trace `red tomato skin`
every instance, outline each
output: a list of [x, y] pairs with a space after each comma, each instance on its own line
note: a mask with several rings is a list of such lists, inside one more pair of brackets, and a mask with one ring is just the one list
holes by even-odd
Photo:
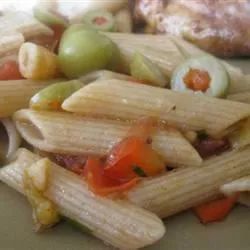
[[23, 77], [20, 72], [19, 69], [18, 63], [16, 61], [12, 60], [5, 62], [4, 64], [0, 66], [0, 80], [16, 80], [23, 79]]

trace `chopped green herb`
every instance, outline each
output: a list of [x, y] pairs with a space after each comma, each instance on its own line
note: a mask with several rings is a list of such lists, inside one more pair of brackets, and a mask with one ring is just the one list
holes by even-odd
[[133, 170], [138, 176], [143, 177], [147, 177], [146, 173], [144, 171], [141, 167], [134, 165], [133, 168]]

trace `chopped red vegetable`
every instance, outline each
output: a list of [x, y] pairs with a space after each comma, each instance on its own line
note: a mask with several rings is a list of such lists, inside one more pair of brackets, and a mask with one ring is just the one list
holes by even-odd
[[137, 121], [133, 124], [128, 132], [128, 137], [135, 136], [140, 138], [145, 142], [150, 142], [153, 135], [156, 132], [157, 128], [158, 122], [157, 118], [151, 117], [147, 117], [149, 118], [142, 118]]
[[105, 195], [116, 192], [122, 192], [127, 190], [134, 186], [142, 177], [153, 176], [157, 175], [165, 170], [165, 163], [159, 155], [152, 148], [151, 143], [149, 143], [149, 138], [154, 131], [155, 120], [150, 118], [141, 120], [134, 125], [128, 133], [128, 137], [123, 140], [112, 148], [105, 162], [93, 158], [89, 158], [85, 167], [84, 174], [91, 190], [97, 194], [101, 195]]
[[123, 192], [130, 189], [131, 188], [139, 181], [139, 178], [134, 178], [129, 181], [125, 182], [121, 182], [121, 181], [110, 178], [109, 177], [105, 175], [104, 166], [103, 164], [99, 159], [90, 157], [87, 161], [84, 171], [84, 176], [85, 176], [88, 183], [90, 189], [96, 194], [104, 196], [112, 193]]
[[152, 148], [152, 147], [139, 137], [131, 136], [123, 140], [112, 149], [107, 159], [105, 167], [105, 173], [110, 177], [114, 179], [123, 181], [126, 180], [130, 180], [138, 176], [138, 171], [135, 171], [135, 167], [140, 168], [144, 172], [146, 176], [154, 176], [164, 171], [165, 169], [165, 163], [157, 153]]
[[20, 72], [19, 69], [18, 63], [16, 61], [12, 60], [5, 62], [4, 64], [0, 66], [0, 80], [16, 80], [23, 79], [23, 77]]
[[190, 69], [189, 71], [184, 78], [184, 81], [187, 87], [195, 91], [201, 91], [205, 92], [209, 87], [211, 80], [211, 79], [207, 71], [204, 71], [196, 69]]
[[194, 208], [193, 209], [195, 213], [202, 223], [206, 224], [208, 223], [220, 221], [224, 219], [230, 212], [236, 203], [238, 198], [238, 195], [233, 195], [235, 196], [220, 199], [205, 203]]

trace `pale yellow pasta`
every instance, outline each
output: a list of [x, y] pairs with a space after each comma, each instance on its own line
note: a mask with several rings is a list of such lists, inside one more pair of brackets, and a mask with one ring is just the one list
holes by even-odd
[[132, 120], [137, 119], [143, 116], [153, 116], [158, 118], [169, 124], [185, 130], [206, 130], [208, 134], [216, 135], [223, 133], [231, 126], [250, 115], [250, 106], [246, 104], [197, 95], [182, 93], [160, 88], [118, 80], [106, 80], [102, 81], [97, 81], [81, 89], [65, 100], [62, 106], [64, 110], [81, 114], [101, 116], [117, 119]]
[[[161, 220], [154, 214], [135, 206], [127, 201], [119, 200], [114, 201], [110, 199], [96, 196], [90, 191], [82, 178], [54, 164], [50, 168], [49, 187], [45, 194], [57, 207], [59, 212], [66, 217], [85, 227], [95, 236], [101, 239], [105, 242], [120, 249], [137, 249], [152, 244], [161, 238], [165, 232], [164, 226]], [[0, 169], [0, 179], [7, 184], [18, 191], [24, 194], [23, 185], [23, 173], [26, 168], [41, 158], [25, 149], [21, 149], [18, 153], [16, 159], [6, 167]]]
[[16, 80], [0, 81], [0, 118], [10, 116], [16, 111], [20, 109], [28, 107], [30, 99], [33, 95], [43, 88], [52, 83], [58, 81], [58, 80], [54, 79], [56, 80], [44, 81], [40, 81], [20, 80]]
[[53, 31], [48, 27], [40, 22], [36, 19], [27, 13], [23, 12], [10, 12], [2, 16], [0, 16], [0, 28], [1, 32], [7, 33], [7, 34], [11, 32], [20, 32], [25, 38], [25, 39], [33, 37], [39, 35], [53, 35]]
[[250, 105], [250, 91], [244, 91], [246, 92], [242, 92], [234, 94], [228, 96], [227, 99], [234, 101], [246, 103], [249, 103]]
[[175, 44], [166, 36], [156, 36], [159, 41], [156, 41], [155, 36], [151, 35], [134, 34], [114, 33], [105, 33], [105, 35], [112, 39], [116, 43], [120, 50], [125, 65], [129, 64], [135, 52], [139, 52], [141, 53], [154, 63], [158, 64], [164, 74], [169, 78], [174, 70], [180, 63], [184, 61], [185, 57], [181, 53]]
[[248, 147], [243, 150], [225, 153], [210, 160], [205, 161], [201, 168], [189, 168], [177, 170], [172, 173], [168, 173], [162, 176], [146, 180], [145, 180], [133, 189], [128, 193], [128, 199], [137, 205], [145, 208], [155, 213], [159, 216], [163, 218], [190, 208], [203, 202], [215, 198], [220, 194], [220, 187], [224, 184], [250, 174], [250, 148]]
[[22, 34], [20, 33], [15, 32], [11, 33], [7, 32], [2, 33], [1, 31], [0, 36], [0, 57], [6, 56], [10, 54], [17, 52], [17, 51], [24, 41], [24, 38]]
[[[112, 147], [126, 137], [131, 125], [127, 123], [109, 120], [96, 119], [83, 117], [65, 113], [25, 110], [16, 112], [14, 117], [17, 127], [23, 138], [36, 148], [44, 151], [58, 153], [64, 153], [74, 155], [78, 154], [91, 155], [97, 155], [102, 156], [107, 155]], [[203, 160], [192, 146], [177, 130], [170, 128], [167, 129], [159, 131], [153, 135], [153, 148], [164, 158], [166, 162], [172, 166], [199, 166]]]

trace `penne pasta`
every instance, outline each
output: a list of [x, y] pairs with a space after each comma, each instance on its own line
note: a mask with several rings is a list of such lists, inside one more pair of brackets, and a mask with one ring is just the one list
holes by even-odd
[[0, 57], [9, 56], [7, 55], [12, 54], [18, 51], [18, 50], [24, 41], [24, 38], [22, 34], [20, 33], [14, 32], [16, 33], [7, 33], [5, 32], [0, 34]]
[[0, 81], [0, 118], [11, 116], [14, 112], [20, 109], [28, 107], [30, 99], [33, 95], [43, 88], [50, 84], [60, 80], [56, 79], [55, 80], [43, 81], [20, 80], [16, 80]]
[[[127, 123], [115, 121], [83, 117], [65, 113], [25, 110], [15, 112], [14, 119], [18, 129], [24, 139], [32, 145], [37, 148], [44, 151], [58, 153], [63, 153], [73, 155], [79, 154], [104, 156], [108, 154], [112, 147], [123, 139], [127, 134], [131, 126]], [[166, 162], [172, 166], [198, 166], [201, 164], [202, 160], [198, 153], [186, 139], [176, 129], [168, 128], [165, 130], [158, 131], [153, 137], [153, 148], [164, 158]]]
[[[64, 216], [77, 223], [87, 228], [95, 236], [101, 239], [105, 242], [120, 249], [137, 249], [152, 244], [161, 238], [165, 232], [164, 226], [161, 220], [155, 215], [133, 205], [127, 201], [119, 200], [114, 201], [107, 198], [98, 197], [89, 191], [85, 183], [82, 178], [54, 164], [53, 163], [50, 173], [48, 189], [44, 195], [51, 200], [57, 207], [59, 212]], [[25, 168], [38, 161], [41, 158], [25, 149], [20, 149], [14, 161], [4, 168], [0, 169], [0, 179], [7, 184], [18, 191], [24, 194], [23, 185], [23, 175]]]
[[173, 71], [179, 64], [185, 60], [185, 57], [181, 53], [175, 44], [166, 36], [157, 36], [159, 40], [157, 42], [154, 35], [147, 35], [116, 33], [105, 33], [105, 35], [112, 39], [116, 43], [120, 50], [122, 58], [124, 62], [124, 65], [128, 65], [132, 58], [135, 52], [139, 52], [145, 56], [154, 63], [158, 64], [158, 65], [167, 78], [170, 78]]
[[20, 32], [25, 38], [25, 39], [33, 37], [37, 35], [49, 35], [47, 36], [53, 35], [53, 31], [50, 28], [45, 25], [41, 23], [36, 19], [30, 15], [26, 13], [22, 12], [10, 12], [2, 16], [0, 16], [0, 28], [1, 32], [3, 32], [7, 34], [11, 32]]
[[81, 89], [65, 100], [62, 106], [64, 110], [81, 114], [88, 115], [102, 116], [114, 119], [134, 120], [144, 116], [154, 116], [173, 126], [177, 127], [184, 130], [192, 130], [196, 131], [203, 130], [212, 135], [217, 135], [223, 133], [234, 124], [250, 115], [250, 105], [203, 96], [176, 92], [165, 89], [138, 84], [134, 84], [129, 82], [117, 80], [105, 80], [93, 83]]
[[227, 99], [234, 101], [246, 103], [249, 103], [250, 105], [250, 91], [245, 91], [247, 92], [243, 92], [234, 94], [228, 96]]
[[189, 168], [177, 170], [176, 172], [169, 173], [162, 176], [146, 180], [139, 184], [130, 191], [128, 193], [128, 199], [139, 206], [149, 210], [163, 218], [177, 213], [195, 206], [201, 203], [214, 198], [220, 194], [220, 187], [224, 184], [250, 174], [250, 148], [248, 147], [241, 151], [235, 151], [223, 154], [205, 162], [201, 168]]

